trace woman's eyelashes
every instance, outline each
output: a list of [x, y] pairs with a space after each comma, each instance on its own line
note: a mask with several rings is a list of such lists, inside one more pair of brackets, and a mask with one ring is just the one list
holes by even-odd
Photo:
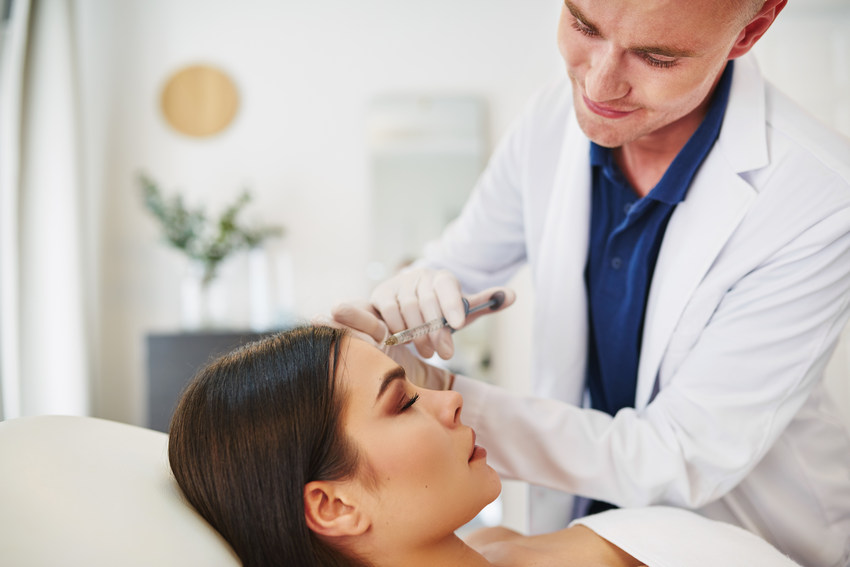
[[398, 412], [401, 413], [407, 410], [411, 407], [418, 401], [419, 397], [418, 393], [410, 397], [405, 393], [401, 398], [399, 404], [399, 408]]

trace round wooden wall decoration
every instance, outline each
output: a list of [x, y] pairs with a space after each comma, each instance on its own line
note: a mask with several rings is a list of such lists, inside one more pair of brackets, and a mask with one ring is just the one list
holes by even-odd
[[221, 70], [205, 65], [193, 65], [180, 70], [168, 80], [162, 92], [161, 100], [162, 110], [166, 119], [170, 125], [183, 134], [196, 137], [204, 137], [216, 134], [226, 128], [234, 118], [238, 108], [238, 92], [232, 80]]

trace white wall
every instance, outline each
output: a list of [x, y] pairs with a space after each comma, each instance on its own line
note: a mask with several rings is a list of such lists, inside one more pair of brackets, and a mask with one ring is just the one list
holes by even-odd
[[[559, 73], [561, 66], [554, 43], [559, 2], [543, 0], [448, 0], [268, 1], [184, 0], [80, 0], [76, 3], [80, 68], [84, 98], [86, 177], [103, 196], [90, 209], [103, 222], [100, 297], [99, 385], [94, 404], [97, 415], [140, 424], [144, 417], [144, 336], [148, 331], [177, 329], [182, 258], [159, 242], [157, 228], [143, 211], [133, 176], [142, 168], [170, 190], [177, 188], [214, 207], [233, 198], [245, 185], [253, 190], [254, 202], [247, 217], [285, 225], [290, 233], [285, 241], [295, 266], [295, 296], [300, 317], [325, 312], [337, 299], [365, 296], [369, 284], [364, 272], [370, 228], [370, 206], [364, 142], [364, 108], [372, 96], [397, 92], [481, 95], [489, 103], [490, 139], [495, 141], [533, 90]], [[243, 102], [232, 127], [212, 139], [191, 139], [172, 131], [159, 113], [158, 98], [164, 82], [177, 68], [196, 62], [208, 62], [224, 69], [236, 80]], [[244, 292], [234, 296], [234, 302], [244, 301]]]
[[796, 101], [812, 112], [816, 117], [850, 137], [850, 0], [791, 0], [769, 31], [754, 48], [766, 76]]

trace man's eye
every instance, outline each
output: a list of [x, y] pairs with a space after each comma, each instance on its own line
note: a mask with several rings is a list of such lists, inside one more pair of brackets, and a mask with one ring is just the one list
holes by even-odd
[[657, 57], [650, 54], [645, 53], [643, 56], [644, 61], [651, 66], [662, 68], [668, 68], [672, 67], [677, 64], [678, 60], [676, 59], [660, 59]]
[[572, 26], [575, 30], [584, 35], [590, 37], [594, 37], [600, 35], [594, 29], [589, 27], [576, 18], [575, 17]]

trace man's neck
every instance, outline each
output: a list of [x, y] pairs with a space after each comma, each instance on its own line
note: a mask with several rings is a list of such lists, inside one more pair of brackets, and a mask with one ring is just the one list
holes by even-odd
[[662, 128], [613, 150], [614, 159], [620, 169], [640, 197], [645, 197], [662, 178], [678, 154], [701, 125], [711, 105], [711, 101], [722, 73], [721, 73], [706, 97], [695, 109], [685, 116]]
[[702, 105], [697, 110], [673, 124], [653, 133], [614, 149], [613, 154], [616, 163], [638, 195], [644, 197], [658, 184], [675, 158], [699, 126], [706, 113], [706, 105]]

